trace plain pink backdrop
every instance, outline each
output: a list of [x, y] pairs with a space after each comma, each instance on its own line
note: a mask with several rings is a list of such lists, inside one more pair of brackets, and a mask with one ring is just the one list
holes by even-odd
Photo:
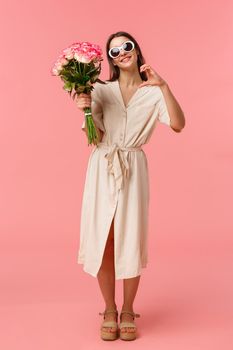
[[[61, 50], [75, 41], [92, 41], [102, 46], [104, 52], [101, 79], [109, 79], [109, 73], [104, 44], [111, 33], [122, 30], [131, 33], [139, 43], [146, 61], [166, 80], [185, 113], [186, 125], [182, 133], [176, 133], [164, 125], [159, 124], [150, 141], [144, 148], [148, 158], [151, 191], [149, 227], [149, 264], [142, 274], [134, 309], [142, 315], [137, 321], [140, 336], [133, 345], [140, 348], [163, 350], [232, 349], [233, 290], [232, 275], [233, 262], [232, 255], [233, 238], [232, 209], [233, 147], [233, 95], [232, 45], [233, 25], [232, 17], [233, 5], [231, 1], [144, 1], [137, 4], [133, 1], [39, 1], [24, 0], [1, 3], [1, 99], [0, 150], [1, 154], [0, 191], [0, 258], [1, 348], [7, 350], [100, 349], [108, 345], [99, 339], [99, 326], [102, 319], [97, 313], [105, 308], [97, 280], [83, 271], [77, 263], [81, 201], [88, 158], [91, 151], [81, 127], [84, 116], [70, 97], [62, 88], [62, 81], [50, 75], [50, 69]], [[120, 310], [122, 299], [122, 280], [116, 284], [116, 301]], [[119, 339], [113, 346], [124, 346]]]

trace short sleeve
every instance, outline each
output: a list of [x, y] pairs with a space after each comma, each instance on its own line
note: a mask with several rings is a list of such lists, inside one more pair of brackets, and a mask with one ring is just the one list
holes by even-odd
[[[94, 86], [94, 88], [91, 92], [91, 100], [92, 98], [91, 105], [91, 110], [93, 119], [96, 126], [97, 127], [102, 131], [105, 132], [105, 127], [103, 121], [103, 111], [100, 93], [101, 93], [100, 88], [98, 85], [98, 83], [92, 86]], [[82, 129], [86, 128], [85, 127], [85, 118], [82, 124]]]
[[168, 111], [166, 103], [164, 96], [160, 87], [158, 86], [159, 97], [158, 106], [158, 119], [160, 122], [165, 124], [169, 126], [171, 125], [171, 120]]

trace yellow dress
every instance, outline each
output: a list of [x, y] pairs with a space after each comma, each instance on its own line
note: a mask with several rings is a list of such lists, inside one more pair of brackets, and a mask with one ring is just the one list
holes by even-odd
[[[147, 157], [141, 146], [148, 142], [158, 121], [170, 126], [170, 118], [165, 100], [161, 89], [157, 86], [145, 86], [138, 88], [126, 107], [124, 103], [118, 80], [104, 84], [94, 83], [94, 89], [91, 93], [92, 97], [91, 105], [93, 118], [97, 127], [104, 132], [101, 142], [93, 147], [88, 162], [82, 200], [80, 228], [80, 239], [77, 262], [83, 265], [83, 270], [96, 278], [102, 262], [103, 255], [111, 224], [114, 217], [114, 247], [115, 279], [131, 278], [140, 275], [142, 268], [146, 267], [148, 259], [147, 239], [148, 234], [149, 182]], [[82, 130], [85, 123], [83, 121]]]

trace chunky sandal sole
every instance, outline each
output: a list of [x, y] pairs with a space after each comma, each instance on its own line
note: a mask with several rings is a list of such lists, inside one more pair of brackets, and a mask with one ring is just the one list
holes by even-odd
[[101, 330], [101, 339], [104, 340], [116, 340], [118, 337], [118, 332], [113, 332], [109, 331], [105, 332]]

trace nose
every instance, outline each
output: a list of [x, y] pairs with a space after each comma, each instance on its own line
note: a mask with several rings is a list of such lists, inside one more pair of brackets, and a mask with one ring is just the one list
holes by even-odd
[[123, 48], [121, 48], [120, 52], [120, 56], [119, 54], [120, 58], [122, 56], [126, 56], [127, 55], [127, 51], [126, 53]]

